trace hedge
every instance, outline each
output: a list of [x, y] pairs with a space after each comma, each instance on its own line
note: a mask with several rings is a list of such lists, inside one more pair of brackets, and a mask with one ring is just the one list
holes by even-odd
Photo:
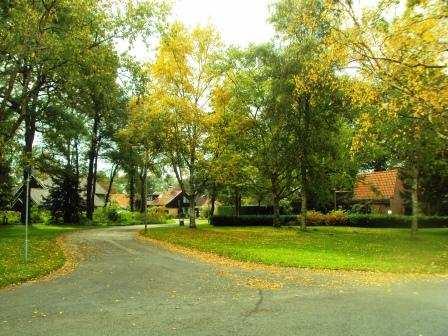
[[[240, 206], [240, 216], [260, 216], [273, 215], [274, 211], [272, 206], [266, 206], [251, 205], [247, 206]], [[235, 206], [219, 206], [216, 211], [216, 216], [226, 216], [230, 217], [234, 216], [235, 212]], [[281, 215], [287, 215], [281, 208]]]
[[[375, 215], [358, 214], [354, 215], [348, 215], [348, 222], [346, 226], [356, 227], [379, 228], [411, 228], [412, 217], [408, 216], [403, 216], [393, 215], [389, 216], [381, 215]], [[418, 219], [419, 228], [448, 228], [448, 217], [436, 216], [423, 216]]]
[[[233, 227], [238, 226], [242, 227], [249, 226], [273, 226], [274, 219], [274, 215], [266, 215], [262, 216], [250, 215], [243, 215], [238, 217], [232, 216], [213, 216], [211, 219], [211, 225], [216, 226], [231, 226]], [[291, 223], [297, 221], [297, 216], [293, 215], [281, 215], [280, 218], [281, 225], [286, 225]]]
[[[373, 228], [411, 228], [412, 217], [408, 216], [388, 215], [358, 214], [349, 214], [338, 212], [334, 212], [326, 215], [311, 211], [307, 217], [307, 226], [329, 226], [350, 227]], [[229, 216], [215, 216], [210, 220], [213, 226], [269, 226], [273, 226], [274, 215], [258, 216], [250, 216], [244, 215], [239, 217]], [[448, 216], [423, 216], [419, 218], [419, 228], [448, 228]], [[299, 225], [299, 216], [291, 215], [280, 216], [281, 225]]]

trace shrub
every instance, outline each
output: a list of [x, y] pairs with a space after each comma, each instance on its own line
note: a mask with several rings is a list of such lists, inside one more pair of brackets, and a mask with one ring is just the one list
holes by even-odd
[[[412, 217], [407, 216], [391, 215], [349, 214], [342, 211], [338, 210], [325, 214], [315, 211], [309, 211], [307, 214], [307, 226], [340, 226], [370, 228], [411, 228]], [[244, 215], [239, 217], [231, 216], [214, 216], [211, 220], [211, 225], [218, 226], [273, 226], [273, 215], [261, 216], [250, 216]], [[448, 228], [448, 217], [436, 216], [423, 216], [419, 218], [419, 228]], [[300, 216], [286, 215], [288, 216], [280, 216], [281, 225], [299, 225], [300, 221]]]
[[[238, 226], [242, 227], [251, 226], [273, 226], [274, 216], [272, 215], [257, 216], [255, 215], [243, 215], [238, 217], [232, 216], [214, 216], [211, 220], [210, 224], [214, 226]], [[290, 224], [289, 223], [297, 220], [297, 216], [293, 215], [283, 215], [279, 217], [282, 225]]]
[[[52, 220], [52, 216], [50, 211], [41, 208], [36, 206], [32, 206], [31, 208], [30, 215], [30, 223], [37, 224], [50, 224]], [[20, 214], [19, 216], [19, 222], [20, 220]]]
[[234, 215], [234, 207], [232, 206], [218, 206], [216, 210], [216, 215], [219, 216], [226, 216], [230, 217]]
[[[308, 211], [306, 217], [308, 227], [309, 226], [322, 226], [326, 225], [325, 222], [325, 215], [317, 211], [311, 210], [313, 211]], [[302, 215], [299, 215], [298, 217], [298, 221], [300, 224], [301, 216]]]
[[[412, 217], [408, 216], [390, 215], [369, 215], [356, 214], [348, 216], [348, 226], [356, 227], [377, 228], [411, 228]], [[448, 217], [434, 216], [423, 216], [419, 218], [419, 228], [448, 228]]]
[[10, 211], [0, 211], [0, 225], [8, 224], [9, 225], [13, 225], [20, 224], [20, 212]]
[[[253, 215], [260, 216], [269, 215], [273, 215], [274, 211], [272, 206], [247, 205], [248, 206], [240, 206], [240, 216], [248, 216]], [[228, 216], [230, 217], [235, 215], [235, 206], [218, 206], [216, 210], [216, 215], [221, 216]], [[280, 211], [281, 215], [291, 215], [292, 208], [287, 201], [282, 201], [281, 204]]]
[[[323, 214], [317, 211], [312, 210], [307, 212], [307, 226], [346, 226], [348, 223], [348, 217], [347, 213], [341, 210], [336, 210], [331, 212], [327, 214]], [[298, 222], [300, 222], [301, 216], [300, 214], [298, 217]]]
[[93, 216], [93, 225], [129, 225], [131, 224], [126, 223], [125, 219], [130, 218], [124, 214], [128, 211], [126, 211], [113, 204], [95, 209]]
[[345, 211], [341, 210], [335, 210], [325, 215], [325, 225], [330, 226], [344, 226], [348, 224], [348, 215]]
[[208, 219], [210, 216], [210, 212], [211, 210], [209, 206], [203, 206], [199, 208], [199, 217], [203, 219]]
[[150, 224], [165, 224], [168, 222], [170, 215], [166, 214], [164, 209], [157, 207], [151, 207], [147, 212], [147, 223]]
[[49, 191], [49, 195], [44, 199], [44, 207], [51, 211], [51, 215], [54, 221], [57, 222], [61, 221], [66, 224], [78, 224], [80, 220], [82, 209], [82, 199], [80, 194], [79, 181], [79, 176], [72, 167], [66, 167], [68, 168], [59, 169], [52, 178], [53, 184]]

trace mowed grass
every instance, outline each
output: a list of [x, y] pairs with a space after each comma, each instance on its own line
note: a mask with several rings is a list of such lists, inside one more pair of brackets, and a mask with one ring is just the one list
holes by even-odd
[[237, 260], [256, 262], [273, 265], [322, 269], [359, 270], [401, 273], [433, 273], [448, 274], [448, 229], [433, 229], [421, 230], [416, 238], [411, 238], [409, 230], [389, 229], [336, 228], [328, 227], [310, 228], [306, 233], [290, 228], [277, 229], [266, 227], [254, 228], [217, 228], [205, 225], [195, 230], [176, 228], [162, 228], [150, 229], [147, 235], [151, 238], [206, 252], [210, 252]]
[[56, 239], [60, 234], [70, 232], [74, 228], [36, 225], [29, 228], [29, 253], [28, 262], [25, 264], [24, 251], [25, 230], [24, 226], [0, 226], [0, 288], [11, 284], [15, 284], [40, 277], [47, 274], [56, 269], [60, 268], [65, 263], [65, 257], [63, 252], [56, 242]]

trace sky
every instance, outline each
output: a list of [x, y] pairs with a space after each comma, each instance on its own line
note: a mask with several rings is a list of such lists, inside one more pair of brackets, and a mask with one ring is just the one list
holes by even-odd
[[[257, 43], [266, 42], [274, 37], [274, 31], [272, 27], [268, 22], [271, 4], [275, 3], [275, 0], [177, 0], [174, 5], [173, 10], [172, 20], [179, 20], [190, 26], [203, 25], [210, 23], [214, 25], [221, 34], [223, 40], [226, 44], [244, 47], [252, 43]], [[378, 0], [354, 0], [354, 6], [359, 8], [372, 6], [376, 4]]]
[[[267, 42], [273, 38], [275, 34], [273, 27], [269, 24], [270, 10], [271, 5], [276, 0], [173, 0], [173, 4], [172, 13], [169, 22], [180, 21], [190, 27], [211, 24], [220, 32], [223, 42], [227, 45], [232, 45], [242, 47], [246, 47], [251, 43], [260, 43]], [[130, 52], [136, 59], [142, 62], [150, 61], [154, 56], [157, 45], [157, 41], [148, 41], [149, 48], [142, 42], [134, 44]], [[354, 0], [354, 4], [356, 8], [369, 7], [376, 4], [378, 0]], [[123, 52], [129, 47], [123, 42], [118, 44], [118, 49]]]
[[267, 23], [269, 16], [269, 4], [273, 1], [269, 0], [177, 0], [173, 9], [173, 19], [177, 19], [190, 26], [200, 25], [213, 24], [220, 33], [223, 40], [226, 44], [239, 46], [243, 47], [248, 45], [252, 42], [257, 43], [268, 41], [274, 36], [274, 32], [271, 26]]

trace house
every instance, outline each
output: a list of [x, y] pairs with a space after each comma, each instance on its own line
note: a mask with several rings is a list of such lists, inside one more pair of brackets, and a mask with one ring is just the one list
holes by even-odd
[[[166, 213], [174, 217], [178, 217], [182, 213], [186, 214], [188, 211], [189, 201], [180, 188], [171, 188], [165, 192], [160, 194], [151, 202], [150, 201], [150, 206], [159, 207], [164, 209]], [[204, 195], [197, 198], [196, 205], [196, 211], [198, 217], [199, 215], [199, 208], [205, 206], [210, 202], [207, 196]]]
[[162, 208], [164, 209], [166, 213], [174, 217], [178, 217], [181, 213], [181, 210], [188, 207], [188, 199], [184, 195], [180, 188], [171, 188], [165, 192], [158, 195], [150, 204], [152, 206]]
[[[42, 205], [44, 201], [49, 195], [49, 191], [50, 185], [48, 184], [49, 180], [41, 180], [31, 174], [30, 179], [30, 202], [31, 206], [38, 206]], [[16, 191], [13, 196], [11, 206], [12, 210], [20, 212], [23, 207], [22, 202], [22, 197], [24, 185], [21, 185]]]
[[402, 194], [404, 189], [402, 180], [400, 178], [398, 170], [391, 170], [387, 171], [373, 172], [359, 175], [355, 184], [354, 191], [353, 202], [359, 204], [363, 204], [370, 207], [373, 212], [383, 214], [404, 214], [405, 209]]
[[120, 208], [125, 209], [129, 208], [130, 205], [129, 196], [125, 194], [113, 193], [115, 194], [111, 194], [110, 197], [111, 202], [117, 204]]
[[[42, 206], [46, 198], [49, 196], [51, 187], [53, 186], [53, 181], [49, 178], [42, 180], [31, 174], [30, 179], [30, 200], [31, 206]], [[105, 202], [105, 198], [106, 192], [102, 186], [96, 182], [94, 200], [94, 207], [100, 207], [104, 206]], [[22, 201], [22, 197], [24, 185], [21, 185], [15, 192], [11, 206], [14, 211], [18, 211], [20, 212], [23, 206]], [[80, 181], [80, 189], [84, 191], [87, 183], [85, 178]], [[85, 201], [86, 195], [85, 191], [80, 194]]]

